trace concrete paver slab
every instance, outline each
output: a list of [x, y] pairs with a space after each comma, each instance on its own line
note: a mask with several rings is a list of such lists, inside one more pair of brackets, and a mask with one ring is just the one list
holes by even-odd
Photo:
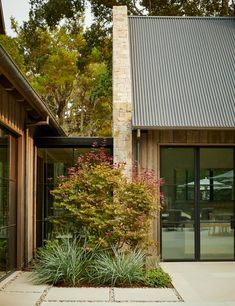
[[23, 273], [19, 273], [16, 277], [13, 282], [9, 281], [9, 283], [4, 287], [3, 291], [16, 292], [42, 292], [49, 286], [45, 285], [34, 285], [31, 279], [30, 278], [32, 274], [32, 272], [25, 272]]
[[110, 289], [108, 288], [84, 288], [86, 287], [78, 288], [57, 288], [53, 287], [49, 289], [48, 293], [45, 298], [46, 301], [109, 301], [110, 293]]
[[41, 296], [41, 293], [31, 293], [7, 292], [1, 291], [0, 294], [0, 305], [3, 306], [34, 306]]
[[163, 301], [167, 302], [168, 301], [175, 302], [179, 301], [178, 297], [176, 295], [174, 290], [169, 288], [114, 288], [114, 297], [115, 301], [133, 301], [144, 302]]
[[235, 306], [235, 292], [234, 288], [235, 272], [235, 262], [188, 262], [174, 263], [161, 263], [162, 268], [171, 275], [175, 287], [179, 293], [186, 302], [201, 302], [212, 302], [217, 303], [219, 302], [226, 303], [231, 303]]
[[2, 280], [0, 282], [0, 291], [4, 289], [9, 283], [14, 281], [18, 276], [18, 275], [22, 273], [21, 271], [16, 271], [12, 273]]

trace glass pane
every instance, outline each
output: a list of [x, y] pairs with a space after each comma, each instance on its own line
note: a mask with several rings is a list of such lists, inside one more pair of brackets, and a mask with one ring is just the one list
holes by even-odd
[[161, 177], [165, 178], [165, 183], [162, 189], [165, 197], [162, 213], [161, 221], [162, 227], [162, 257], [164, 260], [185, 259], [194, 259], [194, 177], [194, 150], [191, 148], [162, 148], [161, 163]]
[[233, 181], [233, 149], [227, 148], [202, 148], [200, 151], [200, 226], [201, 252], [201, 259], [234, 259], [234, 218], [233, 207], [234, 203], [233, 194], [234, 194], [233, 189], [234, 184]]
[[16, 170], [17, 166], [16, 161], [16, 139], [12, 137], [9, 137], [9, 133], [4, 130], [0, 128], [0, 278], [10, 271], [14, 270], [15, 266], [16, 256], [16, 192]]
[[9, 206], [9, 199], [8, 194], [9, 186], [9, 182], [8, 178], [9, 174], [8, 151], [8, 145], [7, 138], [3, 137], [0, 137], [0, 277], [6, 273], [7, 269], [7, 255], [8, 233], [7, 228], [8, 224]]
[[[67, 175], [68, 171], [68, 168], [72, 167], [77, 161], [79, 156], [86, 153], [93, 151], [97, 151], [97, 148], [83, 147], [85, 148], [42, 148], [38, 149], [38, 182], [37, 180], [38, 187], [37, 202], [38, 200], [37, 211], [37, 246], [40, 246], [42, 244], [42, 240], [51, 238], [53, 229], [51, 224], [47, 221], [49, 216], [53, 215], [55, 212], [53, 204], [53, 198], [51, 194], [51, 190], [56, 186], [58, 176]], [[108, 156], [111, 154], [110, 149], [104, 149]]]

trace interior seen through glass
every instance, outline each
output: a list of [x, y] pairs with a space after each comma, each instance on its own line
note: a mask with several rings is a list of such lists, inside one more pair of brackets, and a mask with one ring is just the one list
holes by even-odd
[[16, 173], [17, 169], [16, 154], [16, 138], [7, 131], [1, 128], [0, 129], [0, 278], [6, 274], [6, 273], [15, 269], [16, 261], [16, 199], [17, 193], [16, 186]]
[[161, 217], [162, 239], [162, 259], [167, 260], [219, 260], [234, 259], [234, 183], [233, 152], [233, 148], [192, 148], [166, 147], [161, 149], [161, 175], [165, 180], [165, 184], [162, 189], [165, 197]]

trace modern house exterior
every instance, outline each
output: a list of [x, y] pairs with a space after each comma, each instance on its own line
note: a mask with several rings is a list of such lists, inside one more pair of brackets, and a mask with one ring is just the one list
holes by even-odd
[[[234, 64], [235, 36], [235, 18], [127, 17], [126, 7], [114, 7], [113, 60], [113, 138], [106, 138], [106, 146], [111, 154], [114, 146], [114, 160], [126, 163], [125, 173], [130, 179], [133, 160], [138, 161], [138, 168], [154, 169], [158, 178], [162, 177], [166, 180], [163, 189], [165, 196], [161, 215], [153, 227], [153, 235], [158, 244], [162, 260], [234, 260], [234, 216], [235, 212], [234, 193], [235, 133], [235, 68]], [[57, 176], [65, 173], [67, 168], [72, 165], [80, 154], [90, 149], [94, 142], [102, 143], [103, 138], [85, 138], [67, 137], [46, 105], [34, 90], [4, 48], [0, 44], [0, 278], [10, 271], [21, 268], [31, 260], [37, 247], [50, 237], [51, 230], [46, 218], [53, 212], [53, 202], [50, 192]], [[5, 30], [2, 8], [0, 0], [0, 34], [5, 34]]]
[[153, 236], [158, 242], [160, 258], [164, 261], [235, 260], [234, 225], [234, 214], [235, 210], [234, 195], [235, 129], [235, 18], [223, 17], [145, 17], [127, 16], [127, 7], [119, 6], [113, 8], [113, 119], [114, 159], [126, 162], [126, 173], [130, 178], [133, 159], [137, 161], [139, 169], [154, 169], [158, 178], [164, 178], [165, 183], [162, 189], [165, 197], [161, 213], [153, 228]]

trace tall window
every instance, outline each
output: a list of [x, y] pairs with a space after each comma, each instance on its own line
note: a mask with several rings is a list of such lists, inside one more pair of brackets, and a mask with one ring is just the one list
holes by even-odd
[[16, 196], [17, 186], [16, 182], [17, 166], [16, 158], [17, 154], [16, 146], [17, 140], [16, 138], [12, 136], [9, 132], [1, 128], [0, 129], [0, 277], [9, 271], [14, 270], [16, 263]]
[[161, 220], [162, 230], [162, 258], [166, 260], [229, 260], [234, 259], [234, 148], [220, 148], [212, 147], [208, 148], [190, 147], [163, 147], [161, 151], [161, 175], [165, 180], [165, 184], [163, 188], [165, 199]]

